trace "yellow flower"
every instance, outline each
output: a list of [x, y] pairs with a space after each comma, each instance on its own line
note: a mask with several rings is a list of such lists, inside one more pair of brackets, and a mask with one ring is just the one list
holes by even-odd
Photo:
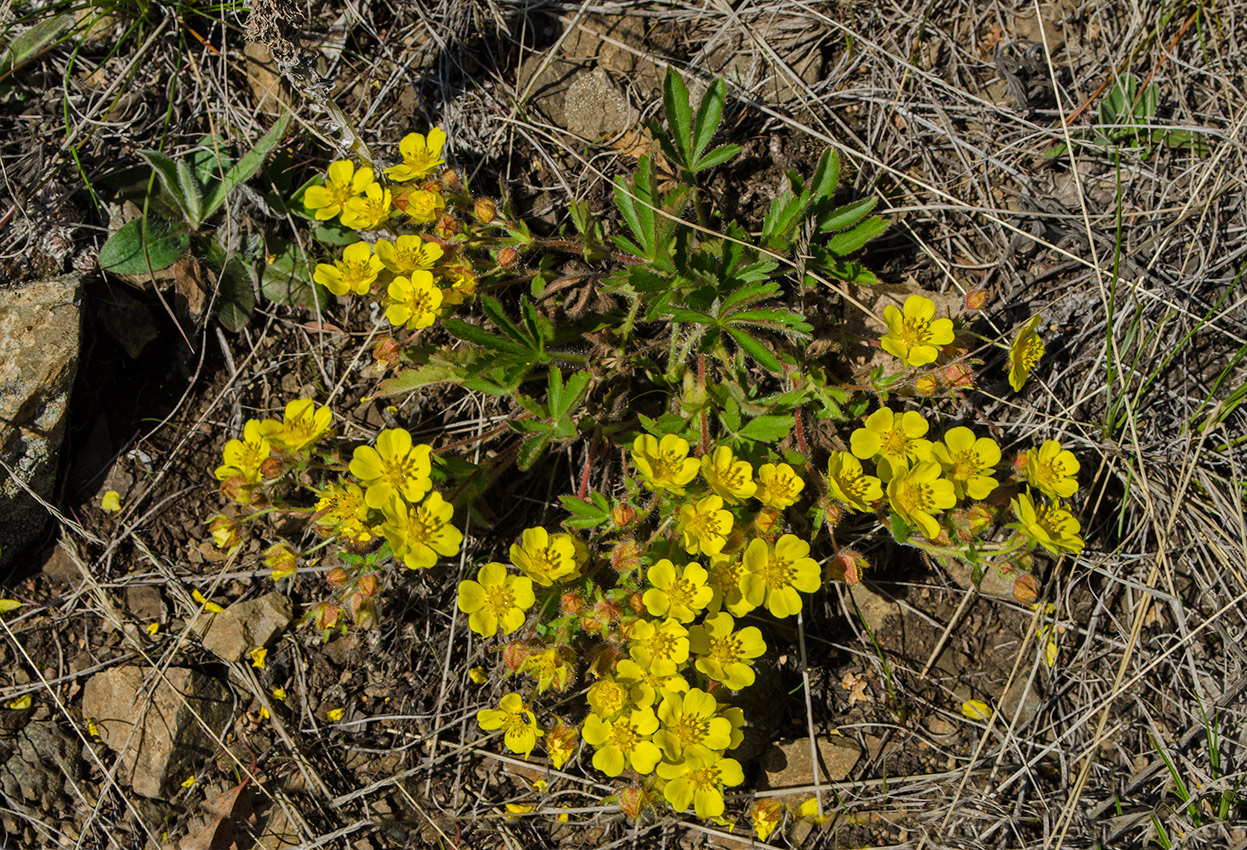
[[626, 768], [631, 767], [641, 774], [651, 774], [662, 757], [660, 750], [649, 738], [657, 729], [659, 722], [652, 708], [645, 707], [628, 710], [614, 719], [605, 719], [596, 714], [590, 714], [585, 720], [582, 731], [584, 741], [597, 749], [592, 762], [595, 768], [611, 777], [618, 777]]
[[1008, 382], [1015, 392], [1020, 391], [1028, 379], [1029, 375], [1044, 353], [1044, 343], [1035, 331], [1041, 316], [1035, 315], [1021, 329], [1010, 345]]
[[518, 672], [526, 673], [536, 679], [538, 692], [543, 693], [552, 687], [559, 691], [565, 690], [572, 680], [575, 673], [570, 652], [567, 648], [554, 646], [542, 648], [529, 653], [519, 667]]
[[429, 568], [436, 564], [438, 556], [449, 557], [458, 554], [463, 535], [450, 521], [453, 516], [453, 506], [445, 501], [439, 492], [434, 491], [419, 506], [409, 506], [395, 495], [387, 509], [387, 520], [383, 526], [386, 537], [389, 541], [395, 557], [402, 560], [409, 569]]
[[438, 220], [445, 207], [445, 200], [441, 193], [434, 189], [418, 189], [408, 193], [406, 197], [406, 213], [411, 217], [412, 221], [418, 224], [430, 224]]
[[691, 554], [718, 555], [727, 543], [727, 535], [731, 533], [733, 522], [732, 514], [723, 508], [723, 501], [718, 495], [708, 495], [693, 505], [684, 505], [679, 508], [676, 526], [678, 532], [682, 534], [684, 549]]
[[1048, 439], [1037, 449], [1029, 449], [1026, 453], [1025, 475], [1030, 484], [1053, 498], [1070, 498], [1078, 489], [1077, 475], [1080, 470], [1080, 463], [1072, 452], [1063, 449], [1058, 441]]
[[121, 510], [120, 495], [116, 490], [107, 490], [104, 494], [101, 500], [101, 509], [107, 512], [118, 512]]
[[818, 564], [808, 556], [810, 544], [791, 534], [785, 534], [774, 544], [759, 538], [750, 541], [743, 555], [744, 574], [741, 579], [741, 589], [745, 600], [755, 607], [765, 606], [775, 617], [784, 618], [800, 612], [802, 601], [798, 591], [812, 593], [820, 587], [821, 579]]
[[654, 736], [654, 740], [662, 750], [665, 757], [671, 761], [704, 756], [713, 751], [723, 752], [731, 743], [731, 722], [726, 718], [718, 715], [718, 704], [715, 698], [701, 689], [694, 688], [684, 693], [667, 693], [656, 711], [661, 727]]
[[475, 632], [486, 638], [492, 638], [500, 628], [504, 635], [514, 632], [525, 622], [527, 610], [536, 602], [531, 580], [526, 577], [508, 575], [503, 564], [492, 562], [482, 566], [477, 575], [477, 580], [465, 580], [459, 583], [457, 604], [460, 611], [469, 615], [469, 627]]
[[[578, 730], [560, 720], [556, 726], [547, 733], [546, 737], [545, 746], [555, 770], [561, 769], [575, 752], [579, 735]], [[563, 815], [560, 819], [565, 821], [567, 815]]]
[[591, 685], [586, 696], [586, 700], [594, 713], [603, 718], [613, 718], [630, 705], [630, 692], [628, 686], [617, 679], [609, 677], [599, 680]]
[[245, 423], [243, 439], [230, 439], [223, 448], [223, 465], [217, 468], [214, 473], [216, 478], [223, 481], [240, 475], [248, 483], [258, 483], [261, 479], [261, 465], [269, 458], [271, 451], [271, 443], [263, 434], [258, 420], [250, 419]]
[[312, 278], [315, 282], [324, 286], [334, 295], [343, 296], [349, 293], [360, 295], [367, 294], [383, 267], [381, 260], [374, 254], [367, 243], [362, 241], [350, 244], [344, 248], [341, 257], [332, 264], [318, 263]]
[[458, 305], [474, 295], [478, 279], [467, 264], [456, 264], [442, 269], [443, 281], [450, 285], [442, 288], [443, 304], [449, 306]]
[[695, 478], [700, 468], [699, 460], [687, 457], [690, 447], [688, 442], [672, 434], [664, 435], [661, 441], [651, 435], [645, 434], [637, 437], [632, 447], [632, 458], [646, 486], [653, 490], [664, 489], [678, 495], [683, 495], [685, 486]]
[[779, 800], [772, 798], [757, 800], [750, 811], [750, 818], [758, 841], [765, 842], [782, 821], [783, 815], [783, 807]]
[[918, 527], [927, 538], [933, 540], [939, 536], [940, 526], [933, 516], [956, 504], [955, 488], [951, 482], [941, 477], [941, 466], [934, 462], [921, 462], [911, 469], [902, 470], [889, 484], [887, 491], [891, 508], [910, 525]]
[[958, 499], [984, 500], [997, 486], [997, 482], [991, 475], [1001, 458], [1001, 452], [996, 442], [988, 437], [977, 438], [971, 429], [964, 427], [956, 427], [946, 431], [942, 443], [935, 443], [932, 448], [933, 459], [939, 462], [948, 479], [953, 485]]
[[829, 459], [828, 475], [828, 488], [833, 497], [853, 510], [864, 512], [870, 511], [872, 504], [883, 497], [881, 480], [875, 476], [865, 475], [861, 464], [857, 457], [848, 452], [834, 451]]
[[370, 541], [374, 535], [372, 528], [368, 523], [368, 508], [363, 490], [355, 482], [331, 483], [326, 489], [319, 492], [315, 508], [317, 514], [313, 521], [318, 531], [325, 536], [336, 535], [352, 543], [361, 544]]
[[344, 203], [341, 218], [342, 226], [357, 230], [367, 230], [375, 228], [388, 221], [392, 213], [392, 203], [390, 189], [382, 187], [380, 183], [374, 182], [367, 186], [362, 197], [353, 197]]
[[766, 646], [759, 629], [751, 626], [735, 631], [735, 622], [732, 616], [724, 611], [706, 618], [702, 623], [691, 627], [689, 633], [690, 651], [697, 656], [695, 665], [697, 670], [711, 679], [722, 683], [731, 690], [740, 690], [753, 684], [756, 679], [751, 662], [765, 653]]
[[251, 666], [260, 669], [264, 669], [266, 665], [266, 658], [268, 650], [262, 646], [249, 651], [249, 655], [251, 659]]
[[922, 296], [912, 295], [905, 300], [903, 312], [893, 305], [884, 307], [884, 319], [889, 331], [879, 340], [884, 350], [900, 359], [910, 366], [920, 366], [935, 362], [941, 348], [954, 340], [953, 322], [948, 318], [933, 319], [935, 312], [934, 302]]
[[790, 465], [783, 463], [775, 464], [769, 463], [761, 466], [757, 474], [757, 489], [754, 496], [766, 507], [782, 511], [795, 503], [804, 487], [804, 482]]
[[643, 602], [648, 612], [655, 617], [671, 617], [682, 623], [689, 623], [696, 617], [696, 613], [706, 607], [713, 595], [712, 589], [706, 584], [708, 573], [700, 564], [691, 563], [678, 570], [669, 559], [662, 559], [648, 569], [647, 578], [652, 586], [643, 593]]
[[740, 590], [740, 579], [744, 571], [739, 557], [722, 555], [708, 557], [709, 565], [707, 583], [711, 588], [713, 594], [707, 608], [714, 613], [725, 609], [734, 616], [741, 616], [755, 608], [745, 601]]
[[397, 275], [407, 275], [416, 270], [431, 271], [435, 263], [443, 257], [444, 252], [441, 246], [434, 242], [424, 240], [416, 235], [400, 235], [394, 243], [383, 239], [377, 240], [374, 247], [376, 255], [387, 269]]
[[1064, 553], [1077, 554], [1085, 547], [1080, 534], [1080, 524], [1070, 513], [1054, 505], [1036, 505], [1029, 491], [1018, 495], [1011, 505], [1020, 523], [1009, 525], [1017, 529], [1031, 541], [1031, 545], [1038, 544], [1055, 556]]
[[851, 435], [850, 443], [853, 456], [861, 459], [880, 458], [878, 470], [880, 479], [887, 481], [895, 474], [915, 461], [928, 461], [931, 456], [931, 442], [923, 438], [930, 426], [917, 411], [906, 411], [898, 416], [889, 408], [885, 407], [871, 414], [866, 420], [864, 427], [856, 429]]
[[324, 185], [309, 187], [304, 194], [304, 206], [313, 212], [316, 220], [323, 221], [331, 219], [340, 213], [347, 201], [362, 195], [368, 186], [374, 183], [374, 172], [369, 168], [356, 169], [353, 162], [346, 160], [339, 160], [329, 165]]
[[435, 287], [431, 272], [418, 269], [411, 272], [410, 277], [404, 276], [395, 277], [388, 286], [387, 292], [390, 302], [386, 310], [386, 318], [392, 325], [405, 327], [409, 330], [417, 330], [431, 326], [436, 320], [443, 301], [442, 289]]
[[550, 586], [556, 581], [577, 576], [583, 560], [576, 545], [577, 541], [570, 534], [560, 533], [552, 535], [544, 528], [537, 527], [527, 529], [522, 533], [520, 543], [510, 546], [510, 557], [512, 562], [535, 583], [542, 586]]
[[658, 776], [668, 780], [663, 790], [664, 796], [677, 812], [685, 812], [692, 804], [698, 818], [707, 819], [719, 817], [724, 811], [723, 787], [740, 785], [744, 780], [743, 769], [735, 759], [725, 758], [715, 752], [704, 756], [685, 760], [674, 764], [662, 763], [657, 767]]
[[656, 676], [671, 676], [687, 661], [689, 654], [688, 630], [672, 617], [659, 623], [643, 619], [635, 623], [630, 636], [629, 655], [632, 660]]
[[736, 459], [730, 446], [719, 446], [712, 453], [701, 458], [701, 473], [713, 491], [727, 503], [736, 504], [754, 495], [758, 486], [753, 480], [752, 466], [746, 461]]
[[536, 739], [544, 734], [537, 724], [534, 713], [526, 706], [518, 693], [510, 693], [501, 698], [497, 708], [489, 708], [478, 711], [477, 716], [478, 726], [487, 731], [504, 729], [504, 742], [508, 749], [527, 758], [536, 744]]
[[657, 676], [628, 657], [617, 662], [615, 673], [619, 681], [628, 686], [629, 697], [634, 705], [641, 706], [651, 705], [668, 692], [683, 692], [689, 689], [687, 681], [681, 676], [674, 673]]
[[437, 167], [445, 164], [441, 156], [443, 147], [447, 139], [445, 132], [435, 127], [429, 131], [427, 137], [417, 133], [410, 133], [400, 141], [399, 150], [403, 160], [401, 164], [385, 169], [384, 173], [396, 182], [404, 182], [429, 176]]
[[288, 402], [284, 411], [284, 418], [282, 422], [272, 419], [267, 419], [260, 423], [260, 430], [273, 446], [291, 452], [299, 452], [312, 445], [325, 435], [332, 421], [332, 412], [328, 406], [317, 407], [312, 399], [296, 399]]
[[409, 503], [417, 503], [431, 488], [431, 447], [424, 444], [415, 445], [409, 432], [402, 428], [382, 430], [377, 438], [376, 447], [362, 446], [356, 448], [349, 466], [350, 472], [360, 480], [366, 488], [365, 502], [368, 507], [380, 509], [388, 504], [393, 496], [398, 495]]

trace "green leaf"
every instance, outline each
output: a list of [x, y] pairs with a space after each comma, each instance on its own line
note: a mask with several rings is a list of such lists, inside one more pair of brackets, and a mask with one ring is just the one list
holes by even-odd
[[742, 349], [763, 367], [774, 373], [782, 373], [783, 367], [779, 360], [760, 342], [746, 332], [738, 328], [728, 328], [727, 331]]
[[[40, 21], [14, 37], [0, 53], [0, 76], [3, 76], [33, 59], [44, 50], [57, 43], [66, 32], [73, 28], [77, 20], [77, 10], [70, 12], [57, 14]], [[6, 23], [5, 30], [8, 31], [11, 24]], [[56, 6], [49, 6], [45, 9], [54, 9]]]
[[[601, 526], [610, 520], [610, 514], [609, 509], [594, 503], [590, 503], [573, 496], [561, 496], [560, 500], [565, 509], [573, 515], [570, 519], [564, 520], [563, 524], [569, 527], [582, 530]], [[595, 502], [600, 498], [600, 494], [593, 494]]]
[[329, 293], [312, 279], [313, 263], [303, 256], [297, 244], [291, 243], [283, 247], [276, 245], [279, 251], [271, 262], [266, 262], [261, 269], [261, 293], [269, 300], [279, 304], [301, 307], [312, 310], [321, 309], [329, 302]]
[[321, 222], [314, 226], [312, 233], [313, 238], [322, 245], [333, 247], [343, 247], [361, 240], [356, 232], [337, 223]]
[[117, 274], [142, 275], [172, 266], [189, 247], [189, 236], [183, 227], [175, 227], [170, 221], [154, 216], [132, 220], [124, 225], [108, 239], [99, 252], [98, 261], [101, 269]]
[[834, 254], [844, 256], [852, 253], [863, 247], [866, 243], [880, 235], [889, 227], [889, 222], [878, 216], [872, 216], [851, 229], [837, 234], [827, 244], [827, 249]]
[[520, 470], [525, 471], [529, 470], [539, 458], [551, 439], [551, 435], [548, 431], [545, 435], [528, 438], [521, 443], [517, 458], [517, 465]]
[[795, 424], [795, 417], [788, 415], [762, 415], [751, 420], [737, 433], [741, 437], [762, 442], [773, 443], [781, 440], [788, 436]]
[[827, 233], [845, 229], [857, 223], [867, 216], [877, 203], [877, 198], [868, 197], [844, 206], [818, 217], [817, 224], [819, 233]]
[[254, 310], [254, 295], [251, 277], [245, 265], [235, 256], [226, 261], [218, 276], [218, 298], [217, 302], [218, 318], [223, 326], [230, 331], [238, 331], [247, 324]]
[[700, 160], [719, 124], [726, 99], [726, 88], [723, 79], [718, 79], [707, 88], [700, 102], [693, 130], [692, 140], [691, 161], [699, 162], [697, 170], [702, 170]]
[[702, 159], [698, 160], [690, 170], [694, 173], [702, 172], [731, 159], [739, 154], [743, 148], [739, 145], [733, 144], [727, 144], [717, 147], [705, 155]]
[[890, 511], [890, 530], [897, 543], [903, 544], [908, 540], [912, 533], [912, 529], [899, 514], [894, 511]]
[[428, 363], [412, 369], [403, 370], [393, 377], [382, 381], [379, 391], [374, 394], [378, 397], [387, 397], [406, 394], [422, 387], [440, 383], [461, 383], [465, 372], [460, 368], [450, 364], [440, 363]]
[[203, 220], [212, 216], [224, 203], [229, 193], [239, 184], [251, 178], [258, 170], [269, 153], [277, 146], [291, 119], [291, 113], [286, 110], [273, 126], [256, 144], [252, 149], [227, 171], [220, 183], [215, 185], [204, 200], [203, 207]]
[[184, 196], [178, 171], [178, 163], [171, 157], [156, 151], [139, 151], [140, 156], [147, 160], [159, 178], [160, 184], [171, 197], [180, 212], [190, 218], [187, 214], [188, 202]]
[[838, 184], [840, 168], [840, 159], [833, 149], [826, 148], [821, 156], [811, 181], [810, 187], [813, 197], [824, 203], [830, 204]]
[[189, 164], [179, 159], [176, 163], [177, 178], [184, 212], [193, 229], [197, 229], [202, 220], [202, 188], [196, 179]]
[[693, 160], [689, 147], [690, 141], [692, 115], [688, 92], [681, 77], [674, 67], [669, 64], [664, 83], [664, 107], [671, 133], [672, 140], [680, 153], [680, 164], [687, 168], [692, 166]]
[[457, 319], [445, 319], [442, 323], [443, 327], [456, 337], [483, 347], [509, 354], [524, 356], [530, 354], [530, 349], [505, 338], [494, 335], [476, 326]]

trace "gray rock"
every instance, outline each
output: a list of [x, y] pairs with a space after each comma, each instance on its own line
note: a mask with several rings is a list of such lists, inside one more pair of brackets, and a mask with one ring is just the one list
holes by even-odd
[[591, 141], [596, 141], [616, 135], [634, 127], [638, 115], [622, 91], [614, 85], [606, 71], [597, 67], [594, 71], [578, 73], [567, 88], [564, 105], [566, 128], [571, 132]]
[[61, 730], [54, 720], [31, 722], [17, 734], [17, 746], [13, 753], [0, 767], [0, 784], [8, 804], [26, 813], [45, 819], [51, 816], [60, 819], [70, 815], [77, 804], [71, 782], [82, 791], [83, 764], [79, 756], [81, 745]]
[[194, 774], [217, 749], [217, 743], [196, 717], [196, 713], [219, 738], [232, 712], [233, 701], [227, 688], [216, 679], [186, 668], [170, 668], [152, 683], [155, 671], [134, 666], [109, 669], [92, 677], [84, 688], [82, 714], [94, 720], [105, 744], [120, 757], [119, 780], [130, 785], [137, 794], [153, 799], [169, 799], [188, 776]]
[[199, 623], [202, 630], [203, 647], [228, 663], [239, 661], [252, 649], [267, 646], [270, 641], [288, 627], [292, 619], [292, 602], [286, 597], [273, 591], [259, 598], [233, 604], [220, 613], [202, 615]]
[[13, 289], [0, 289], [0, 458], [13, 474], [0, 468], [0, 569], [4, 569], [43, 533], [48, 517], [47, 511], [25, 488], [44, 500], [53, 499], [59, 453], [65, 429], [65, 416], [77, 367], [80, 338], [81, 281], [75, 274], [60, 278], [30, 283]]

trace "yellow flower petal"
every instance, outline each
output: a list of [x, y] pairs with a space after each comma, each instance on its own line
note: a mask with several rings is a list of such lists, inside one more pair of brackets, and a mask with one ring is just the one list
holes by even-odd
[[326, 716], [329, 721], [335, 723], [341, 720], [344, 714], [345, 709], [341, 708], [337, 708], [328, 711]]
[[477, 666], [470, 669], [469, 673], [469, 677], [472, 682], [476, 684], [484, 684], [487, 680], [487, 676], [483, 667]]
[[116, 490], [109, 490], [103, 494], [101, 501], [101, 509], [107, 512], [117, 512], [121, 510], [120, 495]]
[[280, 687], [278, 687], [273, 689], [272, 696], [276, 699], [280, 701], [285, 701], [287, 697], [285, 689]]
[[145, 629], [149, 636], [154, 636], [158, 633], [160, 626], [159, 622], [154, 622], [147, 625]]
[[187, 789], [193, 788], [196, 783], [196, 777], [192, 774], [185, 779], [181, 784], [181, 787]]
[[267, 648], [259, 647], [248, 652], [251, 658], [251, 666], [260, 669], [264, 669], [266, 664]]
[[993, 716], [994, 712], [992, 708], [986, 703], [980, 700], [967, 700], [962, 703], [960, 707], [961, 712], [967, 719], [984, 721], [988, 720]]
[[32, 698], [30, 694], [25, 694], [8, 703], [7, 708], [14, 710], [22, 710], [30, 708], [32, 704]]

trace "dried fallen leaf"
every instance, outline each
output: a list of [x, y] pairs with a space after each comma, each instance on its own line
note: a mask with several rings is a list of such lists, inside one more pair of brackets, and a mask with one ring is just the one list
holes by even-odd
[[841, 683], [842, 688], [850, 692], [848, 699], [850, 705], [859, 702], [864, 702], [868, 703], [871, 701], [866, 692], [868, 681], [866, 678], [850, 672], [845, 674], [842, 678]]

